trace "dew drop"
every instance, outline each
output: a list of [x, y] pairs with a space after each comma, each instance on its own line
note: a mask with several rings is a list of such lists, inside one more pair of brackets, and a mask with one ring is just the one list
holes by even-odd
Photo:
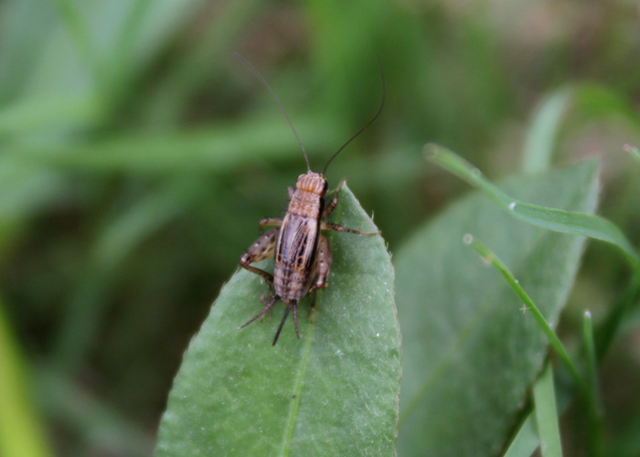
[[511, 202], [508, 207], [509, 209], [509, 210], [513, 211], [514, 210], [516, 206], [516, 202]]
[[471, 245], [473, 241], [473, 235], [472, 235], [468, 233], [464, 235], [463, 236], [463, 243], [467, 245]]

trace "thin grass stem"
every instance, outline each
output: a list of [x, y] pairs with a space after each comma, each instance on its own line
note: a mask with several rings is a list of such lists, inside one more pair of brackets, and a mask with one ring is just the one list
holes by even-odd
[[593, 327], [591, 314], [588, 310], [584, 315], [583, 322], [583, 343], [585, 348], [586, 372], [586, 380], [590, 392], [587, 403], [589, 423], [589, 455], [592, 457], [604, 457], [604, 446], [602, 424], [602, 413], [597, 376], [597, 365]]
[[551, 345], [567, 369], [572, 379], [580, 392], [588, 399], [590, 392], [587, 386], [561, 341], [554, 332], [538, 308], [521, 286], [518, 281], [500, 259], [481, 242], [470, 235], [465, 235], [465, 243], [470, 245], [483, 259], [486, 263], [491, 265], [498, 269], [508, 283], [524, 304], [526, 308], [531, 314], [547, 337]]

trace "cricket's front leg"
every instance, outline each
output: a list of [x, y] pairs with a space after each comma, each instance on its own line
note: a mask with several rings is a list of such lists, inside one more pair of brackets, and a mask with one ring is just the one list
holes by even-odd
[[[343, 227], [337, 224], [326, 222], [321, 222], [321, 230], [334, 230], [340, 232], [344, 232], [353, 233], [361, 235], [378, 235], [382, 233], [380, 231], [374, 232], [364, 232], [356, 230]], [[346, 178], [344, 178], [339, 184], [330, 203], [326, 206], [322, 214], [322, 218], [324, 218], [333, 212], [339, 201], [339, 193], [341, 189], [346, 182]]]
[[277, 227], [268, 231], [259, 237], [256, 241], [242, 256], [240, 260], [240, 265], [247, 270], [259, 275], [266, 279], [268, 282], [270, 290], [273, 290], [273, 275], [259, 268], [251, 266], [250, 264], [256, 262], [272, 257], [273, 257], [276, 240], [278, 233], [280, 229]]
[[323, 218], [329, 215], [334, 210], [337, 205], [339, 201], [339, 193], [341, 189], [346, 182], [346, 178], [344, 178], [339, 184], [334, 193], [334, 195], [331, 201], [325, 208], [323, 212], [322, 217]]
[[332, 230], [340, 232], [345, 232], [357, 234], [362, 235], [378, 235], [382, 233], [380, 231], [372, 232], [364, 232], [357, 230], [346, 228], [337, 224], [332, 223], [328, 222], [321, 222], [321, 230]]

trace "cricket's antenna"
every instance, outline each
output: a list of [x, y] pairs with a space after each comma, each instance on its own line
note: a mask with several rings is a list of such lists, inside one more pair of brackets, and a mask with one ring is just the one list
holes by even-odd
[[383, 69], [380, 57], [378, 56], [378, 61], [380, 68], [381, 77], [382, 83], [382, 99], [380, 107], [378, 111], [372, 119], [361, 129], [354, 135], [330, 158], [325, 167], [322, 174], [325, 175], [329, 165], [338, 154], [351, 142], [362, 133], [378, 118], [382, 111], [384, 106], [386, 94], [386, 89]]
[[236, 52], [233, 53], [255, 74], [268, 90], [274, 98], [280, 109], [290, 126], [301, 148], [304, 155], [308, 170], [310, 173], [310, 167], [308, 158], [304, 147], [302, 142], [295, 129], [292, 123], [281, 104], [274, 92], [269, 85], [262, 75], [244, 58]]

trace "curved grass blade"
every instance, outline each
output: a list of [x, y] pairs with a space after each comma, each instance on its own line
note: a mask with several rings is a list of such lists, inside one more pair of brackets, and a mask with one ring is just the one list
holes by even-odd
[[571, 212], [525, 203], [511, 197], [503, 192], [482, 176], [481, 172], [459, 156], [446, 148], [433, 144], [427, 144], [424, 151], [427, 158], [484, 192], [489, 198], [515, 217], [532, 224], [563, 233], [586, 236], [608, 242], [619, 248], [635, 270], [640, 266], [640, 260], [636, 251], [623, 234], [614, 224], [603, 218], [594, 215], [575, 212]]
[[519, 282], [513, 275], [502, 261], [481, 242], [470, 235], [465, 235], [465, 243], [471, 245], [480, 255], [488, 265], [494, 266], [502, 275], [513, 290], [524, 304], [523, 312], [530, 312], [534, 319], [569, 372], [576, 386], [588, 400], [591, 393], [564, 346], [534, 302], [519, 284]]
[[[328, 287], [319, 293], [313, 324], [305, 315], [308, 301], [303, 301], [299, 310], [301, 340], [296, 340], [292, 321], [287, 322], [275, 348], [270, 345], [283, 311], [282, 305], [274, 307], [273, 315], [242, 329], [236, 329], [261, 309], [260, 296], [267, 293], [267, 286], [255, 275], [243, 270], [235, 274], [225, 286], [197, 336], [192, 341], [174, 383], [160, 429], [157, 457], [195, 455], [258, 456], [394, 456], [397, 429], [400, 364], [399, 332], [393, 298], [393, 269], [382, 237], [328, 232], [333, 252], [333, 264]], [[342, 225], [364, 230], [374, 230], [374, 226], [347, 188], [343, 187], [340, 202], [330, 219]]]

